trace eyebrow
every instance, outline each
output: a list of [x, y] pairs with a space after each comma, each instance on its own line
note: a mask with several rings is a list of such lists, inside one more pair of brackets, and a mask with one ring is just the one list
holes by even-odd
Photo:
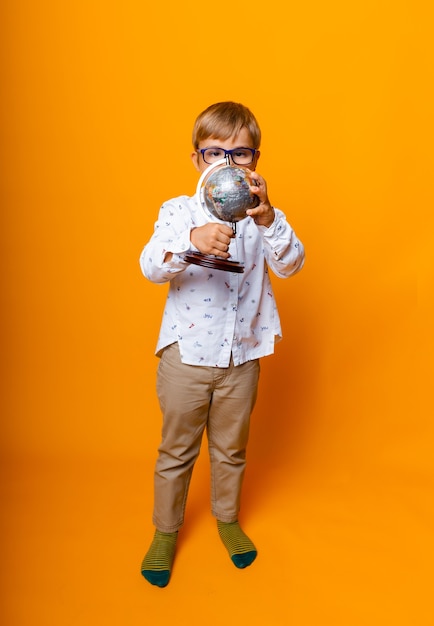
[[[237, 146], [233, 148], [229, 149], [231, 150], [244, 149], [252, 150], [256, 150], [257, 149], [244, 145], [240, 146]], [[211, 144], [213, 145], [208, 146], [205, 148], [200, 148], [203, 149], [217, 148], [220, 149], [227, 150], [227, 149], [215, 144]]]

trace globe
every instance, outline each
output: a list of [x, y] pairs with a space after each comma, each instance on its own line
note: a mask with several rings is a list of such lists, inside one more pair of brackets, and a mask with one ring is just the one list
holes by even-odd
[[250, 191], [250, 170], [240, 167], [226, 165], [212, 171], [209, 175], [204, 185], [203, 192], [203, 197], [206, 207], [213, 216], [223, 221], [233, 223], [241, 220], [246, 217], [246, 211], [257, 206], [260, 202], [258, 197]]
[[[259, 205], [260, 201], [258, 197], [250, 191], [251, 173], [246, 167], [228, 165], [226, 159], [222, 159], [212, 164], [202, 173], [197, 185], [197, 191], [198, 203], [207, 218], [212, 218], [231, 223], [234, 236], [236, 232], [236, 223], [246, 217], [246, 211]], [[217, 256], [205, 254], [199, 251], [190, 251], [185, 254], [184, 258], [187, 262], [204, 267], [238, 273], [244, 272], [244, 265], [232, 259], [225, 259]]]

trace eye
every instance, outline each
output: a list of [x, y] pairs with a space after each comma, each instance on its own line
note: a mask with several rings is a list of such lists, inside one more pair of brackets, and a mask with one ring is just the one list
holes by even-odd
[[224, 151], [222, 149], [216, 148], [209, 148], [211, 149], [207, 150], [207, 155], [208, 155], [215, 158], [220, 157], [221, 157], [224, 155]]

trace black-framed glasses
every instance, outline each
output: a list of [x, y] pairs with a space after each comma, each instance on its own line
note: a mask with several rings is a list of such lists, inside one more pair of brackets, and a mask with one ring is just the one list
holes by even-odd
[[245, 166], [251, 164], [254, 160], [257, 150], [255, 149], [241, 147], [229, 150], [217, 147], [211, 147], [198, 150], [202, 155], [204, 162], [208, 164], [212, 164], [224, 158], [228, 159], [229, 155], [235, 165], [243, 165]]

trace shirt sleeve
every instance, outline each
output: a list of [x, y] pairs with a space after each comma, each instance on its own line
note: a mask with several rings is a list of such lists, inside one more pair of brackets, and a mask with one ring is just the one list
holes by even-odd
[[281, 210], [275, 208], [275, 219], [270, 227], [258, 226], [263, 238], [265, 254], [267, 262], [271, 270], [278, 276], [282, 278], [286, 278], [298, 272], [303, 266], [305, 257], [303, 244], [298, 238]]
[[190, 240], [190, 235], [193, 225], [189, 212], [186, 207], [186, 198], [181, 197], [164, 203], [160, 209], [157, 221], [154, 226], [153, 234], [141, 253], [140, 260], [141, 269], [146, 278], [155, 283], [164, 283], [169, 281], [178, 273], [184, 271], [189, 264], [184, 259], [184, 254], [188, 251], [194, 249]]

